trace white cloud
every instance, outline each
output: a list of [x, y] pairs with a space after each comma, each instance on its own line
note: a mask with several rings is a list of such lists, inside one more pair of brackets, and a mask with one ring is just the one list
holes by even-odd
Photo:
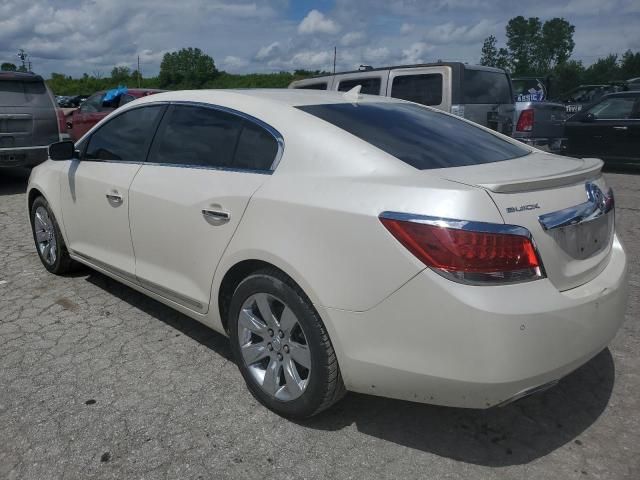
[[400, 28], [400, 32], [401, 34], [405, 34], [409, 33], [413, 31], [415, 27], [413, 24], [407, 23], [403, 23]]
[[375, 63], [379, 63], [383, 62], [389, 58], [391, 54], [390, 50], [386, 47], [382, 47], [378, 48], [366, 48], [363, 53], [363, 58], [366, 62]]
[[402, 50], [402, 57], [401, 62], [406, 64], [410, 64], [427, 63], [426, 54], [435, 48], [431, 45], [427, 44], [423, 42], [416, 42], [406, 49]]
[[228, 56], [223, 59], [222, 65], [224, 69], [237, 70], [242, 69], [248, 66], [249, 62], [245, 59], [235, 56]]
[[335, 22], [317, 10], [313, 9], [307, 15], [301, 22], [298, 27], [298, 32], [301, 34], [314, 34], [318, 33], [331, 34], [337, 34], [340, 30], [340, 26]]
[[341, 38], [340, 43], [343, 46], [350, 46], [359, 45], [363, 43], [366, 39], [366, 35], [362, 32], [348, 32]]
[[276, 41], [270, 44], [259, 49], [259, 50], [255, 56], [256, 60], [266, 60], [271, 59], [275, 57], [280, 53], [281, 49], [280, 43]]

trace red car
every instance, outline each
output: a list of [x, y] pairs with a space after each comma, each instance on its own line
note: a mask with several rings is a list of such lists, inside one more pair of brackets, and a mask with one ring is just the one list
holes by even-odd
[[127, 91], [114, 100], [106, 104], [102, 103], [107, 91], [101, 91], [92, 95], [75, 110], [66, 124], [68, 133], [73, 141], [77, 141], [80, 138], [97, 123], [117, 108], [138, 98], [162, 92], [165, 90], [151, 89], [127, 89]]

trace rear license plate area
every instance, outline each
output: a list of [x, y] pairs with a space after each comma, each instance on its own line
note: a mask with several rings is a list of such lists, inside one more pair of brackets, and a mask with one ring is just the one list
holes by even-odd
[[593, 220], [552, 230], [552, 235], [558, 244], [567, 254], [576, 259], [581, 260], [589, 258], [601, 252], [609, 246], [613, 235], [614, 227], [614, 210]]

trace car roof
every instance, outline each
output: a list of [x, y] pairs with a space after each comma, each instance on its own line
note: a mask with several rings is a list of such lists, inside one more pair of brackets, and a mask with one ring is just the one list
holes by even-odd
[[412, 64], [396, 65], [382, 67], [370, 68], [332, 73], [326, 73], [312, 76], [306, 79], [302, 79], [300, 80], [314, 79], [318, 79], [340, 75], [347, 74], [354, 74], [358, 73], [365, 74], [371, 72], [400, 69], [404, 69], [439, 66], [463, 66], [468, 69], [475, 70], [480, 70], [500, 73], [504, 73], [504, 70], [498, 68], [472, 64], [468, 64], [460, 62], [435, 62], [431, 63]]
[[219, 89], [195, 90], [169, 91], [141, 98], [138, 102], [178, 101], [201, 102], [214, 104], [219, 103], [224, 104], [230, 101], [234, 103], [243, 102], [250, 103], [275, 104], [293, 107], [298, 106], [337, 103], [357, 103], [361, 102], [392, 103], [398, 103], [403, 101], [398, 99], [374, 95], [360, 95], [356, 101], [345, 94], [349, 92], [281, 88], [283, 89]]

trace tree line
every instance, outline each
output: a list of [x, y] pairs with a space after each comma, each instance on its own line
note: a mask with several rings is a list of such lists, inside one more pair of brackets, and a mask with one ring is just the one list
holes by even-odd
[[537, 17], [526, 18], [518, 15], [508, 21], [505, 28], [506, 46], [498, 47], [496, 37], [492, 34], [484, 40], [481, 52], [480, 64], [505, 69], [515, 76], [528, 76], [549, 77], [551, 85], [551, 97], [558, 96], [581, 84], [601, 84], [614, 81], [621, 81], [640, 76], [640, 52], [626, 51], [621, 57], [614, 53], [598, 59], [592, 64], [585, 67], [582, 61], [571, 59], [575, 44], [573, 38], [576, 27], [563, 18], [553, 18], [544, 22]]

